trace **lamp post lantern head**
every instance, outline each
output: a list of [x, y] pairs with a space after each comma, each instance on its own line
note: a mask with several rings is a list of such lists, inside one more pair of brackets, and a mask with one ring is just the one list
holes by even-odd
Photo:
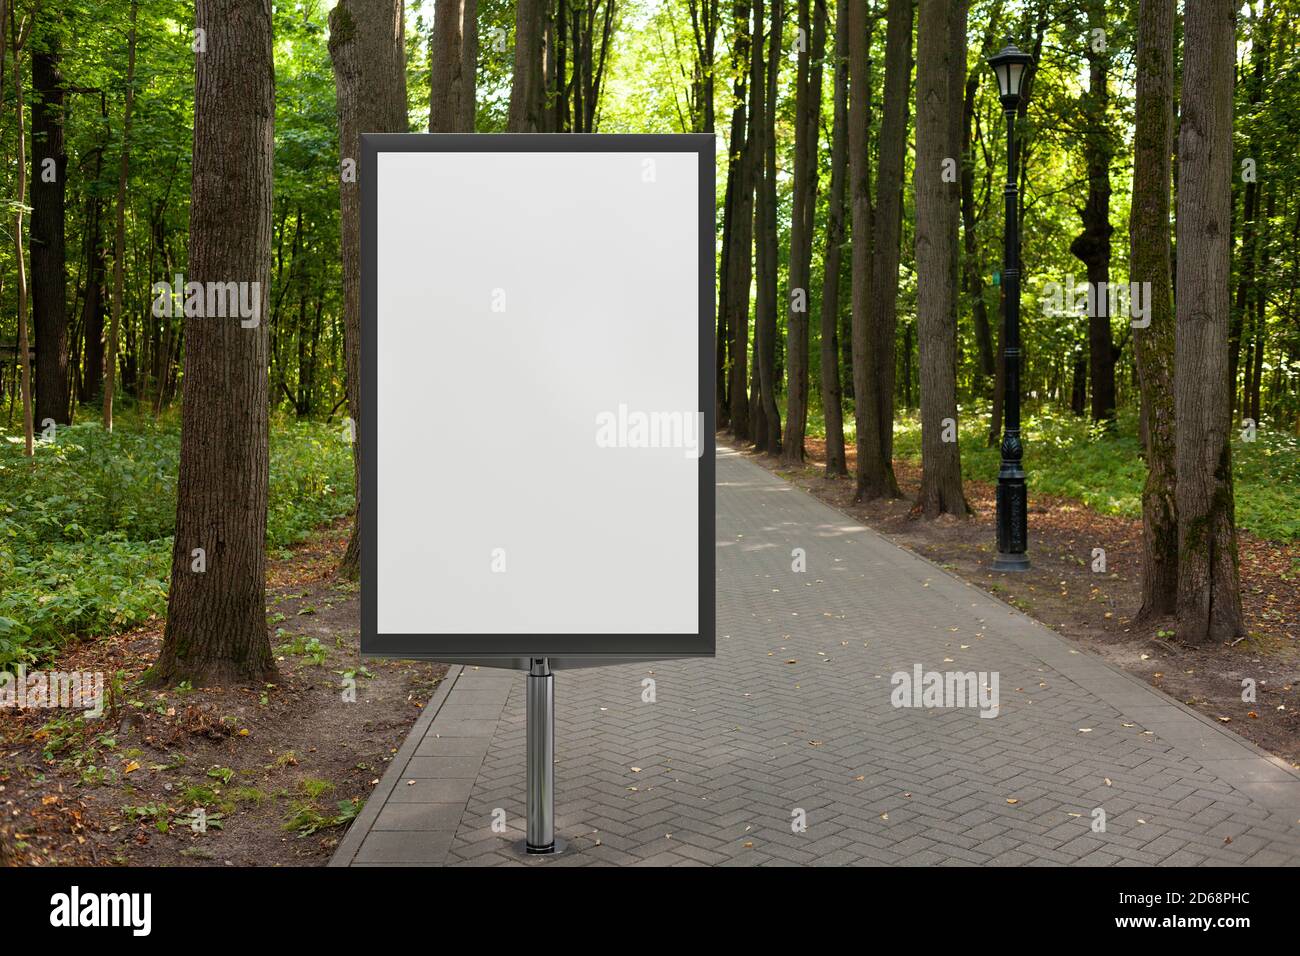
[[1006, 110], [1011, 111], [1018, 107], [1023, 84], [1028, 68], [1035, 61], [1032, 55], [1021, 51], [1013, 44], [1009, 44], [987, 61], [994, 71], [998, 82], [1001, 102]]

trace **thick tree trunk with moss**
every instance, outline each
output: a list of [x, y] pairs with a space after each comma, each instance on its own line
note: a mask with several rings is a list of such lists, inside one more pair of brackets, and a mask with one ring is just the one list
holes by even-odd
[[188, 680], [196, 686], [266, 681], [275, 675], [266, 619], [266, 532], [269, 476], [267, 303], [272, 227], [273, 130], [275, 103], [270, 0], [198, 0], [195, 22], [207, 31], [207, 51], [196, 54], [192, 183], [190, 211], [189, 280], [198, 283], [259, 283], [258, 324], [246, 328], [240, 317], [188, 316], [184, 319], [184, 389], [176, 521], [166, 628], [155, 676], [168, 684]]
[[[838, 336], [841, 268], [844, 239], [845, 184], [848, 161], [848, 5], [842, 0], [836, 5], [833, 111], [830, 177], [824, 259], [820, 333], [821, 386], [826, 435], [826, 473], [828, 477], [847, 476], [846, 452], [843, 428], [842, 393], [839, 364]], [[824, 11], [824, 4], [819, 1], [819, 11]]]
[[1130, 278], [1148, 288], [1149, 324], [1132, 331], [1139, 378], [1148, 472], [1142, 495], [1143, 529], [1142, 598], [1138, 619], [1143, 621], [1174, 613], [1178, 573], [1178, 523], [1176, 506], [1174, 376], [1175, 335], [1171, 275], [1170, 187], [1173, 138], [1174, 29], [1176, 0], [1141, 0], [1138, 16], [1134, 178], [1130, 220]]
[[[340, 186], [345, 362], [348, 370], [346, 383], [354, 456], [354, 484], [359, 502], [360, 494], [359, 434], [361, 411], [360, 362], [360, 195], [355, 164], [360, 160], [360, 132], [407, 132], [403, 0], [341, 0], [331, 13], [329, 49], [334, 71], [340, 134], [340, 155], [343, 161]], [[356, 580], [360, 569], [360, 521], [358, 508], [345, 555], [338, 569], [341, 576]]]
[[1180, 135], [1177, 231], [1179, 260], [1192, 266], [1176, 270], [1175, 401], [1177, 433], [1176, 469], [1179, 548], [1176, 639], [1195, 645], [1228, 640], [1242, 634], [1230, 436], [1231, 386], [1229, 379], [1230, 270], [1233, 82], [1235, 63], [1235, 28], [1233, 0], [1201, 0], [1187, 6], [1184, 19], [1184, 79]]
[[956, 387], [957, 282], [956, 263], [960, 186], [955, 162], [960, 153], [960, 81], [965, 77], [965, 2], [957, 3], [955, 12], [945, 0], [920, 0], [918, 29], [916, 202], [917, 315], [922, 425], [922, 479], [916, 508], [928, 519], [946, 513], [964, 516], [970, 513], [962, 487], [960, 454], [956, 431], [958, 417]]

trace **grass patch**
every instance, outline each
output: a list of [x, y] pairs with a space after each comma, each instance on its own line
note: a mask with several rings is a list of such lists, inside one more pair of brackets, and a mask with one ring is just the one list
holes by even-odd
[[[1075, 498], [1100, 513], [1136, 518], [1141, 517], [1141, 495], [1146, 476], [1135, 411], [1121, 411], [1116, 430], [1107, 434], [1091, 427], [1089, 421], [1051, 408], [1027, 409], [1022, 415], [1022, 433], [1025, 443], [1025, 467], [1029, 474], [1031, 497], [1036, 492]], [[1231, 432], [1237, 526], [1265, 539], [1286, 542], [1300, 540], [1300, 438], [1269, 429], [1266, 422], [1253, 441], [1243, 441], [1240, 429]], [[1000, 462], [999, 450], [987, 446], [988, 406], [964, 406], [959, 409], [959, 434], [964, 478], [995, 482]], [[919, 463], [921, 455], [921, 426], [918, 412], [901, 412], [894, 426], [895, 458]], [[819, 412], [810, 417], [810, 434], [824, 438], [824, 423]], [[851, 410], [845, 415], [846, 443], [855, 441]]]

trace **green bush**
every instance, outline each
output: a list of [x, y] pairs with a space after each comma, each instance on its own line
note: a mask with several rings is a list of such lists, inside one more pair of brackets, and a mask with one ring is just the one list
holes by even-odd
[[[148, 417], [120, 419], [109, 434], [94, 420], [59, 429], [53, 441], [38, 441], [33, 459], [25, 458], [21, 434], [0, 432], [0, 667], [41, 661], [71, 637], [118, 631], [165, 612], [171, 555], [179, 449], [179, 417], [173, 412], [157, 422]], [[313, 528], [350, 512], [353, 506], [351, 450], [339, 425], [272, 417], [270, 440], [270, 489], [267, 547], [284, 547], [303, 540]]]

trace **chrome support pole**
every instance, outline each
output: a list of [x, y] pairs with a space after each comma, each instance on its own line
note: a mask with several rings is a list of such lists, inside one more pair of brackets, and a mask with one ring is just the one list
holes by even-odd
[[554, 829], [554, 678], [547, 658], [531, 658], [527, 680], [526, 705], [527, 762], [526, 779], [527, 828], [526, 849], [527, 854], [551, 854], [557, 851]]

